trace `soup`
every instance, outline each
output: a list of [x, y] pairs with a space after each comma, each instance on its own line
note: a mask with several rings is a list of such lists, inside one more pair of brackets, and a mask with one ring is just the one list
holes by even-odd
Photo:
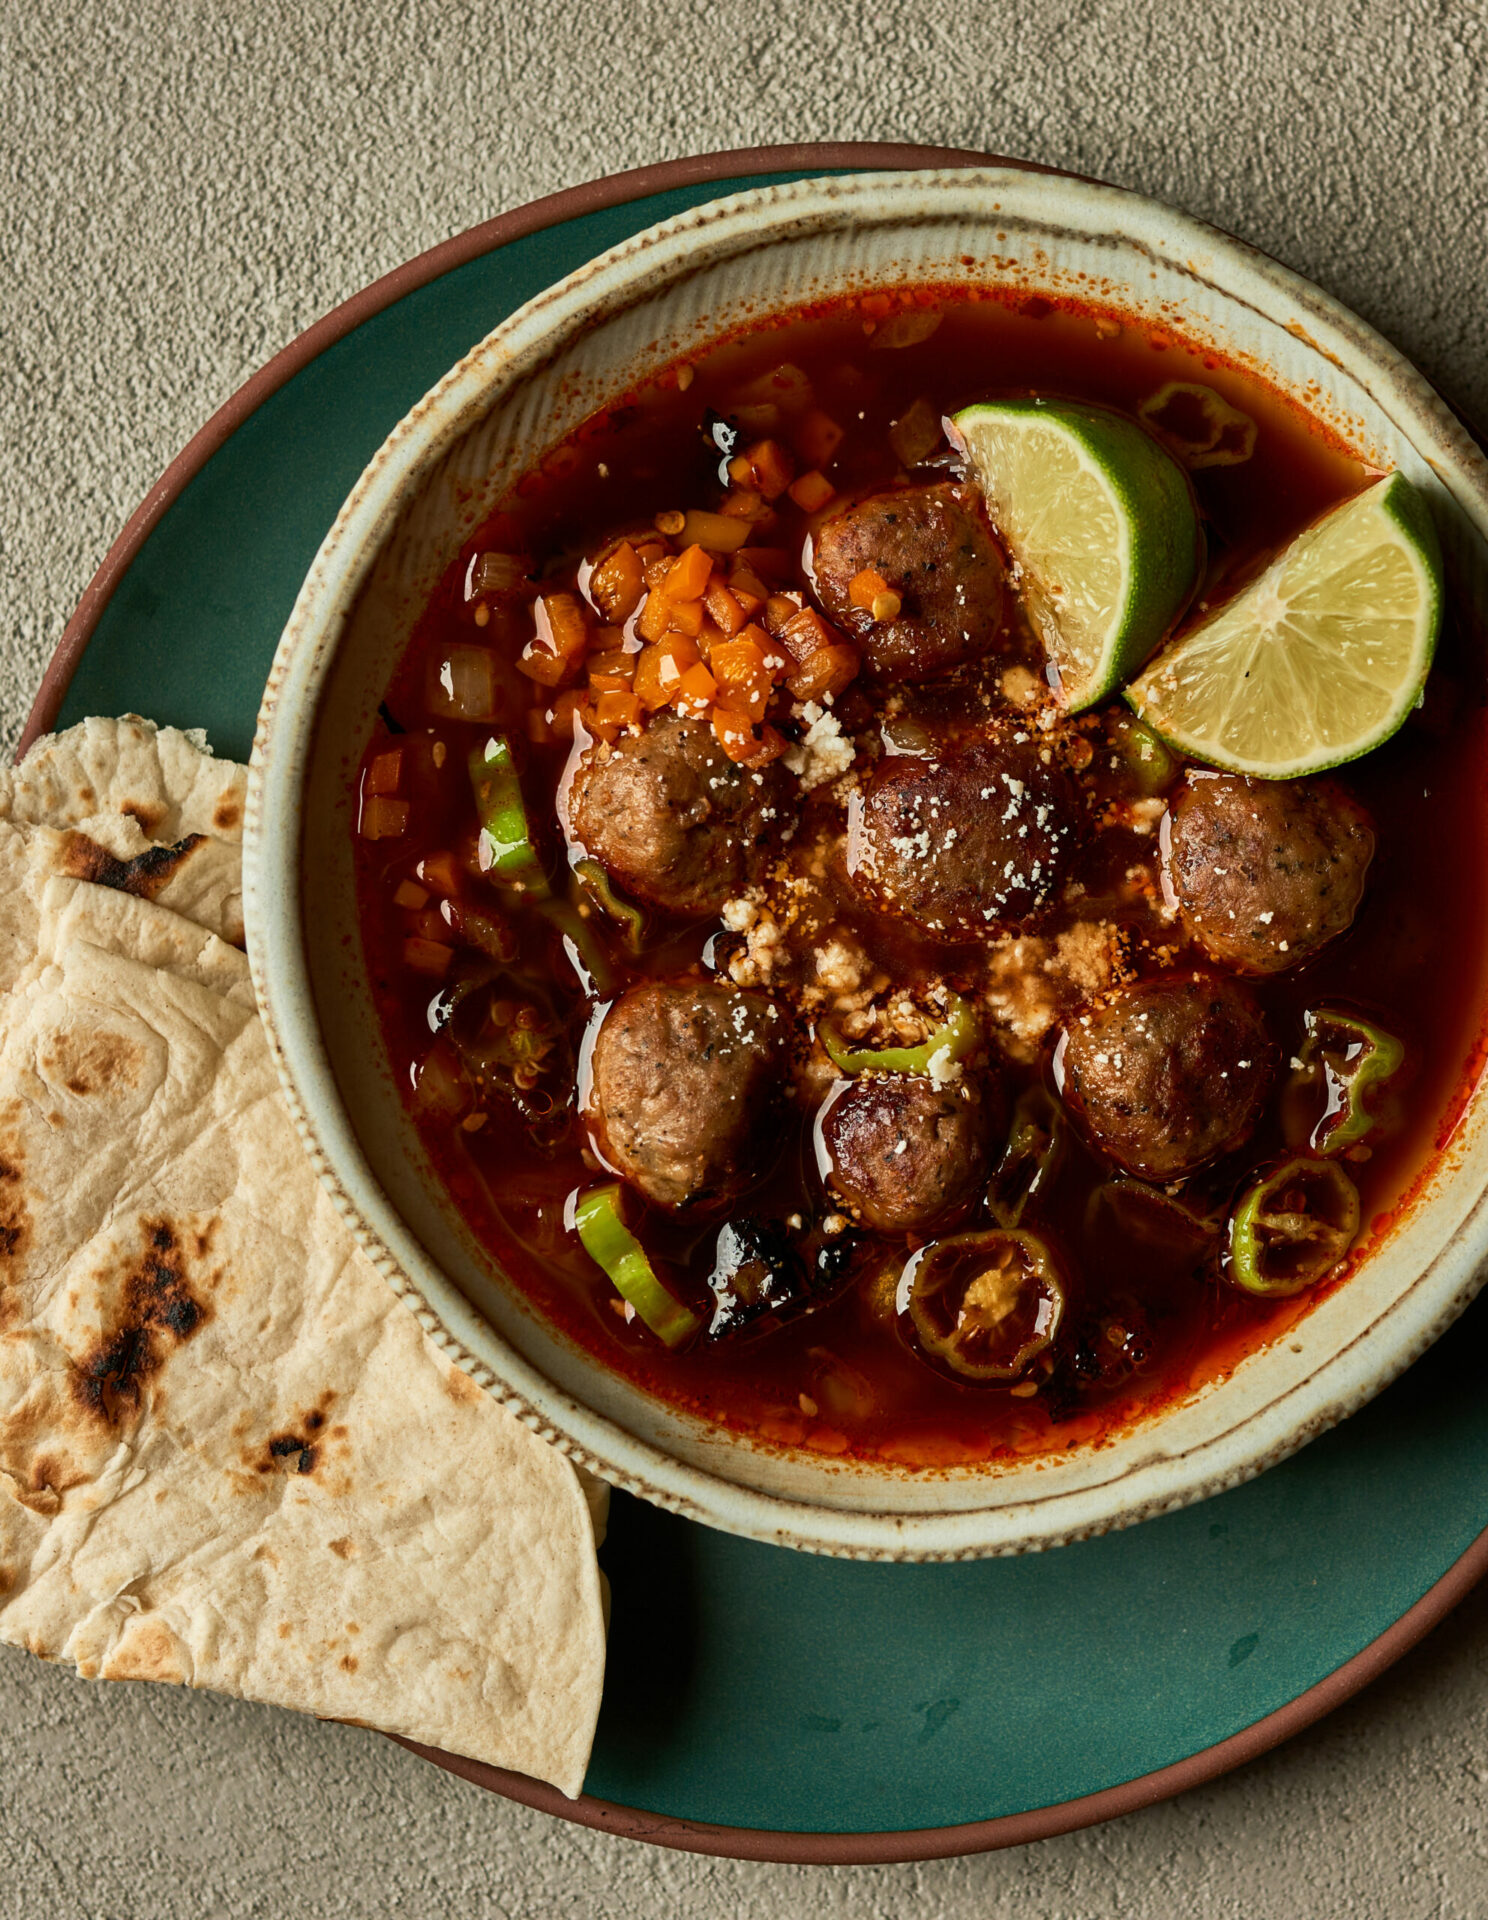
[[428, 1154], [475, 1235], [535, 1308], [599, 1360], [670, 1403], [771, 1443], [929, 1468], [1088, 1444], [1225, 1371], [1341, 1283], [1406, 1201], [1465, 1101], [1482, 1008], [1485, 724], [1477, 654], [1449, 608], [1422, 701], [1393, 739], [1332, 775], [1264, 783], [1190, 762], [1111, 694], [1072, 714], [1032, 605], [946, 426], [969, 403], [1031, 397], [1098, 407], [1135, 423], [1188, 474], [1205, 540], [1188, 622], [1220, 603], [1295, 535], [1375, 479], [1320, 425], [1247, 372], [1113, 313], [920, 287], [771, 319], [673, 367], [548, 451], [452, 564], [411, 639], [358, 775], [357, 875], [364, 947], [386, 1046]]

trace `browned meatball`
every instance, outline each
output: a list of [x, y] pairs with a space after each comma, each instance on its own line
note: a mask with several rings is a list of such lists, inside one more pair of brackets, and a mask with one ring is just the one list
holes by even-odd
[[681, 914], [711, 914], [758, 876], [792, 803], [791, 777], [777, 761], [754, 773], [727, 759], [709, 724], [664, 710], [654, 715], [641, 733], [589, 748], [576, 770], [566, 803], [572, 837], [631, 893], [653, 905]]
[[781, 1077], [783, 1022], [767, 999], [711, 982], [645, 983], [623, 993], [606, 1015], [593, 1045], [586, 1121], [603, 1159], [658, 1207], [700, 1209], [733, 1201], [759, 1177], [770, 1157], [769, 1121]]
[[[1001, 616], [1004, 572], [1002, 557], [972, 496], [953, 485], [943, 484], [878, 494], [852, 505], [823, 524], [815, 538], [811, 560], [816, 590], [824, 608], [858, 642], [867, 674], [884, 681], [918, 681], [982, 656], [992, 644]], [[893, 620], [877, 622], [848, 598], [852, 579], [867, 568], [878, 572], [901, 597], [901, 613]]]
[[826, 1181], [864, 1225], [882, 1232], [902, 1232], [949, 1224], [967, 1210], [985, 1180], [988, 1151], [1001, 1117], [1000, 1089], [990, 1093], [971, 1075], [938, 1088], [928, 1077], [894, 1075], [859, 1078], [840, 1089], [823, 1110], [819, 1126], [819, 1156]]
[[1235, 982], [1210, 973], [1196, 972], [1136, 983], [1069, 1021], [1062, 1044], [1063, 1098], [1091, 1145], [1132, 1173], [1160, 1182], [1180, 1178], [1246, 1138], [1265, 1099], [1275, 1063], [1275, 1050], [1249, 993]]
[[1255, 781], [1238, 775], [1190, 773], [1171, 801], [1164, 839], [1166, 873], [1190, 933], [1212, 958], [1256, 974], [1275, 972], [1304, 960], [1351, 924], [1361, 900], [1376, 840], [1367, 812], [1333, 780]]
[[995, 933], [1024, 925], [1050, 900], [1076, 845], [1077, 800], [1070, 783], [1038, 736], [1011, 730], [935, 758], [896, 756], [882, 760], [861, 796], [850, 807], [846, 866], [856, 888], [877, 906], [903, 914], [925, 928], [952, 937]]

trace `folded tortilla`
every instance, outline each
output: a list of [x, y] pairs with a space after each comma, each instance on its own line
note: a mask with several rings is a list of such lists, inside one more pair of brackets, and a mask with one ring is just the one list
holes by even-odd
[[[375, 1726], [580, 1790], [597, 1717], [604, 1661], [604, 1599], [595, 1553], [605, 1494], [446, 1360], [360, 1252], [305, 1159], [279, 1092], [242, 955], [215, 931], [136, 894], [53, 873], [35, 892], [35, 953], [7, 997], [0, 1048], [0, 1637], [92, 1677], [172, 1680]], [[177, 832], [211, 781], [154, 788], [164, 832]]]

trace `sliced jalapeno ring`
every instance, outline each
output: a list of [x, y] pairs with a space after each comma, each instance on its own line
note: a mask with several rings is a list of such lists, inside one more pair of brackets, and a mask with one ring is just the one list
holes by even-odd
[[1379, 1115], [1371, 1109], [1375, 1093], [1398, 1072], [1406, 1056], [1403, 1044], [1395, 1035], [1355, 1015], [1324, 1007], [1305, 1013], [1306, 1036], [1288, 1092], [1290, 1105], [1321, 1092], [1325, 1111], [1311, 1128], [1307, 1143], [1313, 1152], [1333, 1157], [1362, 1142], [1378, 1124]]
[[1166, 791], [1175, 781], [1178, 771], [1177, 761], [1161, 738], [1134, 715], [1119, 712], [1111, 715], [1109, 723], [1112, 742], [1127, 775], [1144, 796], [1152, 797]]
[[624, 1220], [622, 1190], [617, 1182], [593, 1189], [579, 1198], [573, 1208], [573, 1224], [587, 1252], [605, 1272], [621, 1297], [629, 1303], [647, 1327], [669, 1348], [677, 1348], [693, 1337], [701, 1326], [701, 1317], [674, 1296], [658, 1277], [646, 1253]]
[[1335, 1161], [1298, 1158], [1285, 1164], [1246, 1192], [1231, 1216], [1223, 1271], [1231, 1284], [1260, 1297], [1285, 1297], [1318, 1283], [1346, 1256], [1358, 1229], [1361, 1205], [1356, 1187]]
[[1138, 1179], [1122, 1177], [1108, 1181], [1094, 1190], [1086, 1207], [1086, 1230], [1095, 1236], [1108, 1221], [1123, 1238], [1140, 1242], [1157, 1255], [1166, 1255], [1175, 1260], [1195, 1259], [1220, 1236], [1222, 1220], [1205, 1215], [1171, 1195]]
[[846, 1044], [828, 1019], [818, 1024], [817, 1033], [825, 1051], [841, 1073], [851, 1076], [867, 1072], [903, 1074], [932, 1074], [937, 1061], [949, 1066], [972, 1053], [982, 1037], [979, 1019], [971, 1004], [955, 994], [947, 995], [948, 1016], [924, 1041], [913, 1047], [893, 1047], [881, 1049], [853, 1049]]
[[482, 746], [471, 751], [468, 764], [480, 831], [478, 852], [482, 871], [499, 884], [518, 887], [537, 899], [546, 898], [550, 889], [532, 837], [516, 766], [507, 737], [493, 733]]
[[924, 1355], [965, 1380], [993, 1384], [1015, 1382], [1057, 1337], [1065, 1308], [1066, 1288], [1048, 1243], [1033, 1233], [998, 1229], [955, 1236], [923, 1247], [913, 1256], [901, 1275], [896, 1303], [901, 1314], [907, 1314]]
[[988, 1209], [1000, 1228], [1011, 1230], [1017, 1229], [1030, 1202], [1047, 1194], [1065, 1154], [1066, 1124], [1062, 1108], [1041, 1085], [1026, 1087], [1015, 1104], [1007, 1143], [986, 1193]]
[[631, 954], [639, 954], [643, 944], [646, 923], [642, 908], [618, 894], [608, 873], [600, 862], [590, 857], [574, 863], [573, 874], [583, 893], [593, 900], [620, 929], [627, 949]]

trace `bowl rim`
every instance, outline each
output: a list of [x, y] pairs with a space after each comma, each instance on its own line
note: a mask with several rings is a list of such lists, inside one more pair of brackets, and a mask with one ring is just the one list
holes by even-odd
[[[1294, 1402], [1283, 1437], [1238, 1439], [1258, 1424], [1264, 1405], [1187, 1452], [1211, 1463], [1155, 1496], [1128, 1495], [1095, 1516], [1061, 1524], [1046, 1517], [1057, 1505], [1100, 1498], [1100, 1488], [953, 1512], [847, 1511], [747, 1487], [680, 1460], [571, 1398], [514, 1352], [420, 1249], [382, 1192], [355, 1139], [314, 1021], [301, 1016], [313, 1003], [298, 914], [298, 834], [271, 831], [274, 818], [293, 819], [284, 796], [300, 782], [275, 762], [285, 683], [318, 642], [325, 657], [313, 683], [317, 697], [334, 645], [326, 644], [323, 565], [356, 551], [349, 578], [362, 579], [392, 511], [416, 490], [432, 463], [471, 423], [460, 418], [421, 436], [419, 423], [443, 401], [464, 400], [484, 356], [529, 346], [520, 333], [544, 315], [562, 320], [603, 273], [680, 249], [703, 222], [714, 232], [787, 206], [790, 216], [911, 181], [924, 192], [926, 172], [875, 169], [871, 174], [759, 186], [688, 210], [617, 245], [536, 297], [472, 350], [392, 432], [349, 496], [313, 563], [274, 659], [254, 744], [245, 844], [245, 888], [254, 974], [272, 1051], [302, 1141], [361, 1245], [441, 1346], [533, 1429], [604, 1478], [658, 1504], [746, 1537], [845, 1557], [893, 1560], [950, 1560], [1050, 1546], [1130, 1524], [1222, 1491], [1279, 1460], [1372, 1397], [1447, 1326], [1477, 1290], [1473, 1269], [1488, 1237], [1488, 1202], [1483, 1195], [1415, 1280], [1374, 1322], [1390, 1317], [1439, 1268], [1448, 1291], [1427, 1326], [1399, 1331], [1363, 1381], [1317, 1384], [1367, 1337], [1357, 1333], [1276, 1399]], [[1065, 174], [1056, 184], [1082, 201], [1088, 231], [1109, 231], [1089, 215], [1117, 210], [1158, 224], [1166, 253], [1194, 246], [1218, 261], [1225, 297], [1247, 305], [1244, 288], [1282, 302], [1307, 320], [1306, 344], [1368, 374], [1364, 386], [1388, 417], [1409, 422], [1413, 444], [1473, 502], [1473, 518], [1488, 532], [1488, 463], [1439, 395], [1401, 354], [1338, 301], [1247, 244], [1144, 196]], [[991, 162], [977, 170], [989, 190], [1026, 185], [1031, 169]], [[946, 183], [966, 191], [968, 162], [956, 157]], [[575, 1426], [601, 1438], [602, 1449], [573, 1435]]]

